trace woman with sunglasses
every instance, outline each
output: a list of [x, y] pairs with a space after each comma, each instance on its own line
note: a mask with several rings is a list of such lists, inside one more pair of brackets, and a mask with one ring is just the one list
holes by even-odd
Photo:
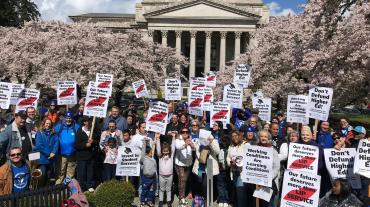
[[190, 167], [192, 164], [193, 160], [192, 156], [192, 152], [195, 150], [195, 146], [190, 135], [188, 128], [182, 128], [180, 131], [180, 135], [178, 139], [175, 140], [175, 168], [178, 178], [179, 203], [180, 206], [186, 206], [187, 204], [185, 198], [185, 193], [187, 181], [190, 173]]
[[200, 123], [197, 119], [193, 119], [191, 122], [191, 128], [190, 132], [191, 138], [193, 142], [197, 142], [199, 139], [199, 137]]

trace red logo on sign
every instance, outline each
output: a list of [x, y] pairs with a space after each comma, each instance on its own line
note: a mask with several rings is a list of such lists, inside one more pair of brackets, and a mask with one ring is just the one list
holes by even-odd
[[212, 94], [208, 94], [204, 96], [204, 102], [210, 102], [212, 97]]
[[214, 81], [216, 77], [217, 76], [208, 76], [207, 79], [207, 81]]
[[205, 85], [204, 84], [200, 84], [195, 86], [191, 89], [193, 90], [197, 90], [198, 88], [205, 87]]
[[136, 89], [136, 93], [138, 93], [144, 90], [145, 84], [142, 84]]
[[111, 81], [106, 81], [99, 83], [97, 87], [100, 88], [109, 88], [109, 87], [111, 83]]
[[59, 97], [61, 98], [69, 96], [73, 93], [74, 89], [73, 86], [72, 88], [68, 88], [60, 93]]
[[216, 113], [212, 116], [212, 120], [218, 120], [222, 119], [227, 115], [228, 111], [229, 110], [222, 110]]
[[35, 97], [28, 97], [30, 98], [26, 98], [22, 100], [18, 103], [18, 106], [26, 106], [30, 105], [36, 101], [38, 99]]
[[300, 187], [302, 188], [292, 190], [285, 195], [284, 198], [285, 200], [295, 202], [299, 202], [304, 201], [308, 199], [314, 195], [317, 190], [312, 188], [306, 187]]
[[313, 157], [306, 156], [304, 157], [303, 157], [294, 161], [290, 166], [289, 168], [292, 169], [303, 169], [309, 167], [315, 160], [315, 158]]
[[148, 121], [149, 122], [158, 122], [163, 121], [167, 114], [168, 113], [163, 112], [159, 112], [161, 113], [155, 114], [153, 116], [152, 115]]
[[202, 99], [198, 98], [196, 99], [190, 103], [190, 107], [195, 107], [200, 106], [200, 105], [202, 101]]
[[87, 103], [86, 107], [90, 108], [93, 107], [99, 106], [104, 103], [107, 99], [107, 97], [99, 97], [97, 98], [92, 100]]

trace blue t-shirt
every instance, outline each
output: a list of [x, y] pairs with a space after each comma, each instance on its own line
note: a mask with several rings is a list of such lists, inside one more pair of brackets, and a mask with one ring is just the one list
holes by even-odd
[[24, 164], [23, 166], [19, 167], [13, 166], [11, 167], [13, 175], [13, 187], [12, 192], [14, 193], [25, 192], [28, 188], [30, 181], [30, 175], [29, 168]]

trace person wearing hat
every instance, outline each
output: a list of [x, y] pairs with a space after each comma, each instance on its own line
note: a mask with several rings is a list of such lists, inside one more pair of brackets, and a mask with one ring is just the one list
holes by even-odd
[[48, 110], [45, 114], [45, 117], [47, 117], [51, 120], [54, 125], [58, 122], [59, 113], [61, 113], [58, 110], [56, 101], [54, 100], [53, 99], [50, 103], [49, 109]]
[[30, 152], [32, 151], [33, 147], [33, 146], [30, 133], [28, 133], [25, 125], [27, 116], [25, 111], [23, 110], [16, 112], [15, 114], [15, 118], [12, 124], [8, 125], [2, 133], [0, 133], [0, 143], [1, 155], [2, 159], [0, 160], [5, 160], [5, 158], [6, 152], [13, 148], [18, 147], [22, 149], [22, 154], [27, 157]]
[[60, 123], [56, 125], [55, 130], [57, 134], [60, 145], [59, 146], [58, 169], [58, 178], [55, 184], [61, 184], [65, 177], [66, 176], [73, 178], [75, 173], [76, 164], [75, 149], [75, 143], [76, 133], [80, 126], [74, 121], [73, 117], [73, 113], [69, 111], [64, 113], [64, 118]]
[[358, 148], [359, 141], [364, 138], [365, 138], [366, 134], [366, 129], [362, 126], [356, 126], [352, 132], [348, 137], [347, 143], [348, 141], [348, 147], [351, 148]]

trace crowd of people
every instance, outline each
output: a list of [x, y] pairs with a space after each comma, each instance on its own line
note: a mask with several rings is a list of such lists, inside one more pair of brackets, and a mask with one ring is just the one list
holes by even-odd
[[[233, 110], [231, 121], [224, 130], [223, 122], [217, 121], [211, 125], [208, 112], [203, 117], [189, 116], [186, 103], [169, 103], [168, 112], [168, 123], [165, 135], [146, 131], [146, 122], [147, 110], [139, 114], [132, 103], [125, 109], [115, 106], [110, 108], [108, 116], [104, 119], [96, 119], [94, 125], [92, 117], [83, 116], [84, 100], [82, 99], [76, 106], [68, 108], [58, 108], [54, 100], [38, 109], [30, 107], [25, 111], [2, 113], [1, 120], [0, 146], [1, 150], [0, 185], [0, 195], [23, 192], [29, 189], [32, 178], [32, 170], [36, 168], [41, 169], [42, 175], [37, 187], [60, 184], [66, 176], [75, 177], [84, 191], [94, 189], [98, 184], [113, 179], [129, 180], [135, 186], [142, 206], [154, 206], [155, 196], [159, 195], [159, 206], [171, 206], [175, 195], [178, 197], [178, 206], [188, 206], [191, 198], [193, 206], [203, 206], [207, 198], [207, 176], [213, 176], [215, 197], [220, 207], [233, 206], [238, 207], [255, 206], [256, 199], [252, 193], [261, 186], [243, 182], [242, 177], [243, 151], [245, 144], [273, 148], [273, 195], [270, 201], [259, 200], [259, 206], [264, 207], [279, 206], [284, 171], [287, 167], [289, 143], [298, 143], [317, 146], [320, 150], [318, 173], [321, 177], [320, 206], [367, 206], [369, 201], [368, 194], [369, 178], [361, 177], [362, 189], [352, 189], [346, 180], [340, 179], [332, 181], [325, 166], [323, 149], [332, 148], [339, 150], [343, 148], [358, 148], [359, 141], [366, 138], [366, 129], [362, 126], [352, 127], [346, 118], [340, 119], [340, 128], [332, 129], [328, 121], [320, 122], [318, 132], [313, 132], [311, 127], [287, 122], [284, 113], [277, 112], [270, 122], [263, 122], [258, 116], [258, 110], [246, 108]], [[142, 151], [140, 159], [141, 171], [139, 177], [117, 177], [116, 171], [118, 148], [128, 144]], [[212, 132], [205, 145], [199, 142], [199, 129], [206, 129]], [[41, 152], [36, 164], [29, 160], [29, 154], [36, 151]], [[207, 164], [211, 159], [213, 164], [211, 172], [207, 172]]]

